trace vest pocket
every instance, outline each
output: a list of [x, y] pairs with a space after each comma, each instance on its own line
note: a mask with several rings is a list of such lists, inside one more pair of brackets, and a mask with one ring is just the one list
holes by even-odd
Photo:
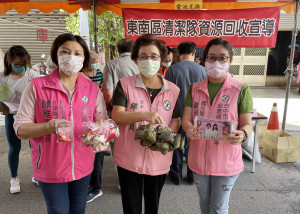
[[235, 145], [229, 143], [231, 142], [224, 141], [220, 141], [218, 145], [213, 143], [209, 144], [210, 146], [208, 156], [207, 156], [209, 160], [208, 163], [212, 164], [208, 166], [209, 170], [211, 166], [211, 171], [214, 173], [229, 173], [233, 171], [235, 171], [236, 163], [238, 159], [238, 150]]
[[42, 155], [42, 147], [41, 142], [39, 142], [38, 147], [38, 157], [36, 163], [37, 169], [40, 169], [41, 165]]

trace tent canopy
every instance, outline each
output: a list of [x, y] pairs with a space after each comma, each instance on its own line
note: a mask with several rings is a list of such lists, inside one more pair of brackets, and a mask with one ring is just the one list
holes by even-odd
[[[37, 9], [45, 13], [49, 13], [56, 9], [62, 9], [69, 13], [73, 13], [82, 8], [85, 10], [91, 8], [93, 0], [23, 0], [0, 0], [0, 14], [4, 14], [10, 9], [14, 9], [20, 13], [24, 14], [28, 13], [32, 9]], [[226, 3], [226, 9], [241, 9], [250, 8], [271, 7], [278, 6], [287, 13], [294, 13], [295, 9], [295, 4], [292, 3], [296, 0], [275, 0], [276, 2], [268, 0], [201, 0], [197, 0], [202, 3], [202, 9], [211, 10], [224, 10], [224, 3]], [[97, 0], [97, 13], [101, 14], [106, 11], [111, 11], [118, 15], [122, 15], [122, 8], [136, 8], [159, 9], [175, 9], [176, 2], [180, 2], [181, 1], [169, 0], [101, 0]]]
[[76, 5], [76, 1], [70, 0], [55, 0], [50, 1], [48, 0], [0, 0], [0, 15], [5, 14], [8, 10], [13, 9], [19, 12], [20, 13], [24, 14], [28, 13], [31, 9], [37, 9], [44, 13], [49, 13], [56, 9], [62, 9], [68, 13], [73, 13], [77, 11], [81, 8], [81, 5], [77, 4]]
[[[239, 9], [256, 8], [267, 7], [277, 7], [275, 6], [281, 7], [282, 10], [289, 14], [294, 13], [295, 9], [295, 4], [293, 4], [294, 0], [279, 0], [276, 2], [270, 2], [270, 0], [240, 0], [202, 0], [202, 9], [209, 10]], [[122, 8], [128, 8], [161, 9], [167, 9], [165, 10], [175, 9], [176, 3], [180, 3], [180, 1], [170, 0], [169, 1], [165, 0], [153, 0], [154, 3], [141, 3], [145, 1], [139, 1], [138, 5], [135, 0], [126, 0], [127, 4], [121, 3], [108, 4], [98, 3], [97, 10], [99, 15], [106, 11], [112, 11], [116, 14], [122, 16]], [[109, 0], [104, 2], [110, 2]], [[226, 4], [226, 7], [223, 5]], [[81, 0], [76, 0], [79, 1]], [[116, 2], [113, 0], [112, 1]]]

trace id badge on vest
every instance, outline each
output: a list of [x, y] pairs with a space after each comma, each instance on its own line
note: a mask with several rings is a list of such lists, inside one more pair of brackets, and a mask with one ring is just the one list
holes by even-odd
[[199, 117], [195, 116], [194, 121], [194, 125], [197, 129], [197, 138], [200, 139], [204, 140], [225, 141], [230, 141], [230, 132], [234, 130], [236, 130], [236, 125], [237, 125], [235, 121], [230, 121], [220, 120], [216, 119]]

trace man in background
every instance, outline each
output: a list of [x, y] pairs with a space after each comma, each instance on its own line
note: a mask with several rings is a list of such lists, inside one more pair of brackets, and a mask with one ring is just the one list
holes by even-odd
[[[188, 88], [191, 84], [200, 81], [204, 80], [207, 76], [204, 67], [194, 62], [195, 58], [196, 48], [196, 44], [190, 41], [186, 41], [179, 44], [178, 49], [179, 56], [181, 61], [175, 64], [170, 66], [166, 74], [165, 79], [170, 81], [177, 85], [180, 89], [179, 99], [179, 103], [181, 114], [181, 120], [183, 114], [184, 104]], [[169, 175], [174, 184], [179, 185], [181, 184], [182, 180], [183, 153], [180, 149], [174, 150], [172, 164], [170, 170]], [[194, 182], [193, 172], [187, 166], [187, 180], [190, 184]], [[181, 126], [178, 132], [184, 137], [185, 134]], [[186, 141], [185, 141], [187, 145], [189, 143], [185, 136]]]
[[164, 78], [169, 67], [173, 64], [174, 64], [173, 61], [173, 53], [172, 48], [171, 48], [167, 46], [167, 50], [168, 50], [166, 57], [163, 60], [161, 64], [161, 66], [158, 72], [160, 74], [161, 74]]
[[134, 61], [131, 60], [131, 53], [134, 42], [132, 39], [128, 38], [124, 38], [117, 42], [117, 49], [119, 53], [120, 57], [120, 58], [107, 62], [104, 68], [103, 73], [103, 85], [102, 90], [104, 97], [106, 101], [108, 111], [110, 111], [111, 107], [111, 102], [113, 95], [113, 93], [120, 78], [134, 75], [139, 73], [138, 67], [137, 66]]
[[[117, 48], [120, 58], [107, 62], [104, 68], [103, 73], [103, 80], [102, 91], [104, 98], [106, 102], [108, 115], [111, 116], [112, 105], [111, 105], [113, 94], [117, 84], [121, 78], [138, 74], [139, 70], [135, 62], [131, 58], [131, 53], [134, 42], [131, 38], [124, 38], [119, 40], [117, 44]], [[113, 141], [110, 142], [112, 154], [114, 150], [114, 146]], [[118, 184], [117, 188], [120, 190], [120, 186]]]

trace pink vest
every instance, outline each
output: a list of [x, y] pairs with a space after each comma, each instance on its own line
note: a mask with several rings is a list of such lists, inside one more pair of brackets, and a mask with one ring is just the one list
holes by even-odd
[[[188, 164], [191, 170], [199, 174], [204, 175], [227, 176], [232, 176], [243, 171], [244, 167], [242, 157], [242, 150], [241, 145], [234, 145], [227, 141], [220, 141], [216, 143], [212, 140], [189, 140], [189, 153]], [[238, 115], [237, 104], [238, 98], [243, 84], [235, 80], [228, 74], [222, 87], [216, 96], [211, 107], [207, 86], [208, 82], [208, 78], [200, 82], [193, 84], [192, 94], [193, 104], [193, 119], [196, 115], [199, 117], [209, 118], [209, 114], [211, 114], [211, 118], [215, 118], [221, 120], [236, 121], [238, 125], [239, 118]]]
[[85, 147], [81, 145], [80, 136], [82, 133], [82, 122], [93, 121], [94, 117], [94, 112], [97, 95], [97, 85], [91, 81], [86, 79], [80, 75], [78, 75], [73, 97], [69, 100], [67, 95], [60, 86], [58, 80], [58, 71], [56, 70], [50, 74], [43, 77], [33, 79], [32, 82], [36, 92], [36, 123], [42, 123], [54, 118], [62, 118], [73, 122], [74, 128], [73, 142], [58, 142], [56, 133], [37, 138], [30, 139], [31, 145], [32, 162], [33, 168], [33, 176], [40, 181], [50, 183], [56, 183], [67, 182], [77, 180], [90, 174], [93, 170], [94, 154], [91, 147]]
[[[114, 160], [117, 165], [127, 170], [141, 174], [154, 175], [159, 175], [167, 173], [171, 164], [173, 152], [168, 152], [165, 156], [160, 152], [151, 150], [147, 147], [141, 146], [139, 141], [134, 140], [135, 131], [139, 124], [147, 124], [147, 121], [141, 122], [126, 126], [119, 126], [120, 132], [120, 136], [115, 141], [115, 151]], [[171, 121], [174, 108], [179, 95], [179, 89], [177, 86], [161, 77], [163, 82], [163, 86], [159, 94], [155, 98], [152, 104], [146, 88], [143, 83], [140, 75], [133, 75], [135, 76], [121, 78], [121, 82], [123, 90], [127, 97], [127, 103], [126, 112], [157, 112], [164, 120], [168, 127]]]

